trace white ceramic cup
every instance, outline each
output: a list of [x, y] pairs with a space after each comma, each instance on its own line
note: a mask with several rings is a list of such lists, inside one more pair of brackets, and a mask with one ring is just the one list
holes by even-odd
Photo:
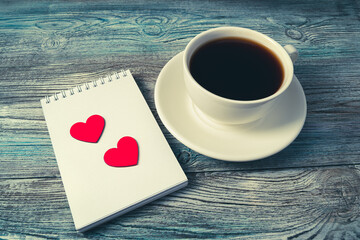
[[[273, 39], [263, 34], [253, 30], [237, 27], [219, 27], [202, 32], [191, 40], [186, 47], [183, 56], [183, 63], [185, 87], [189, 96], [193, 103], [196, 112], [203, 118], [205, 118], [216, 124], [243, 124], [253, 122], [261, 118], [270, 111], [276, 101], [283, 92], [288, 88], [292, 81], [293, 77], [293, 63], [296, 59], [298, 54], [295, 48], [290, 45], [283, 47]], [[279, 58], [284, 70], [284, 78], [281, 87], [273, 94], [265, 98], [254, 100], [245, 101], [229, 99], [216, 95], [202, 87], [192, 76], [189, 69], [190, 60], [194, 52], [200, 47], [206, 43], [213, 40], [225, 37], [237, 37], [251, 40], [269, 49]], [[221, 79], [218, 83], [221, 84]]]

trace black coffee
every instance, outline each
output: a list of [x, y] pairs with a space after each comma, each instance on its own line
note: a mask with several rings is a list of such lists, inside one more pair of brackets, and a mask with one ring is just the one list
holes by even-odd
[[275, 93], [280, 87], [282, 83], [284, 75], [284, 71], [281, 63], [277, 56], [265, 47], [246, 39], [232, 37], [219, 39], [209, 42], [200, 47], [192, 56], [190, 62], [190, 71], [194, 79], [203, 87], [209, 91], [221, 97], [237, 100], [254, 100], [267, 97]]

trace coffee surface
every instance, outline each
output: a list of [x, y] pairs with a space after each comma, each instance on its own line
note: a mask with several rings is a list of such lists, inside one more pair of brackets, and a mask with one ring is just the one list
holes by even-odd
[[219, 96], [235, 100], [254, 100], [267, 97], [275, 93], [281, 86], [284, 76], [284, 71], [279, 59], [272, 51], [265, 47], [247, 39], [237, 38], [225, 38], [214, 40], [203, 45], [194, 52], [190, 60], [190, 72], [194, 79], [203, 87], [209, 91]]

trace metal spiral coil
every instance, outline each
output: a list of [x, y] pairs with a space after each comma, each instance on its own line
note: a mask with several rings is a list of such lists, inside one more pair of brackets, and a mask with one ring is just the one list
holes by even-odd
[[[112, 74], [108, 74], [105, 78], [101, 77], [97, 80], [93, 80], [92, 82], [88, 82], [80, 85], [76, 85], [75, 89], [74, 87], [67, 90], [62, 90], [59, 92], [54, 94], [53, 97], [55, 101], [59, 101], [59, 95], [57, 94], [61, 94], [62, 98], [65, 98], [72, 95], [83, 92], [83, 88], [84, 86], [86, 91], [94, 87], [100, 86], [98, 81], [100, 81], [100, 84], [103, 85], [107, 82], [111, 82], [115, 80], [122, 78], [120, 77], [124, 77], [128, 76], [126, 70], [120, 70], [119, 72], [115, 72]], [[45, 101], [47, 104], [51, 102], [50, 96], [48, 95], [46, 96], [45, 97]], [[78, 90], [74, 92], [74, 89]], [[107, 80], [104, 79], [107, 78]]]

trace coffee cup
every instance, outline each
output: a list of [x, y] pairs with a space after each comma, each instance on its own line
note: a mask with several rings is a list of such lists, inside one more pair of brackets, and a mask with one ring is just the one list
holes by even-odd
[[[296, 59], [298, 54], [295, 48], [290, 45], [283, 47], [273, 39], [259, 32], [245, 28], [235, 27], [219, 27], [202, 32], [191, 40], [186, 46], [183, 57], [183, 61], [184, 81], [187, 93], [193, 104], [195, 112], [202, 118], [216, 124], [226, 125], [243, 124], [254, 122], [264, 117], [275, 106], [276, 102], [289, 86], [293, 79], [293, 63]], [[212, 90], [205, 88], [203, 82], [200, 84], [198, 79], [191, 73], [191, 66], [192, 57], [204, 46], [209, 43], [215, 42], [220, 39], [231, 39], [229, 38], [240, 39], [254, 43], [270, 51], [276, 58], [281, 66], [282, 71], [281, 80], [278, 89], [268, 96], [247, 100], [230, 98], [226, 96], [223, 96]], [[224, 80], [220, 74], [219, 79], [219, 86], [229, 83], [229, 79]], [[247, 76], [240, 81], [251, 81], [251, 75]], [[241, 68], [233, 79], [242, 75]], [[200, 80], [206, 82], [207, 78]], [[261, 80], [267, 81], [267, 77]]]

